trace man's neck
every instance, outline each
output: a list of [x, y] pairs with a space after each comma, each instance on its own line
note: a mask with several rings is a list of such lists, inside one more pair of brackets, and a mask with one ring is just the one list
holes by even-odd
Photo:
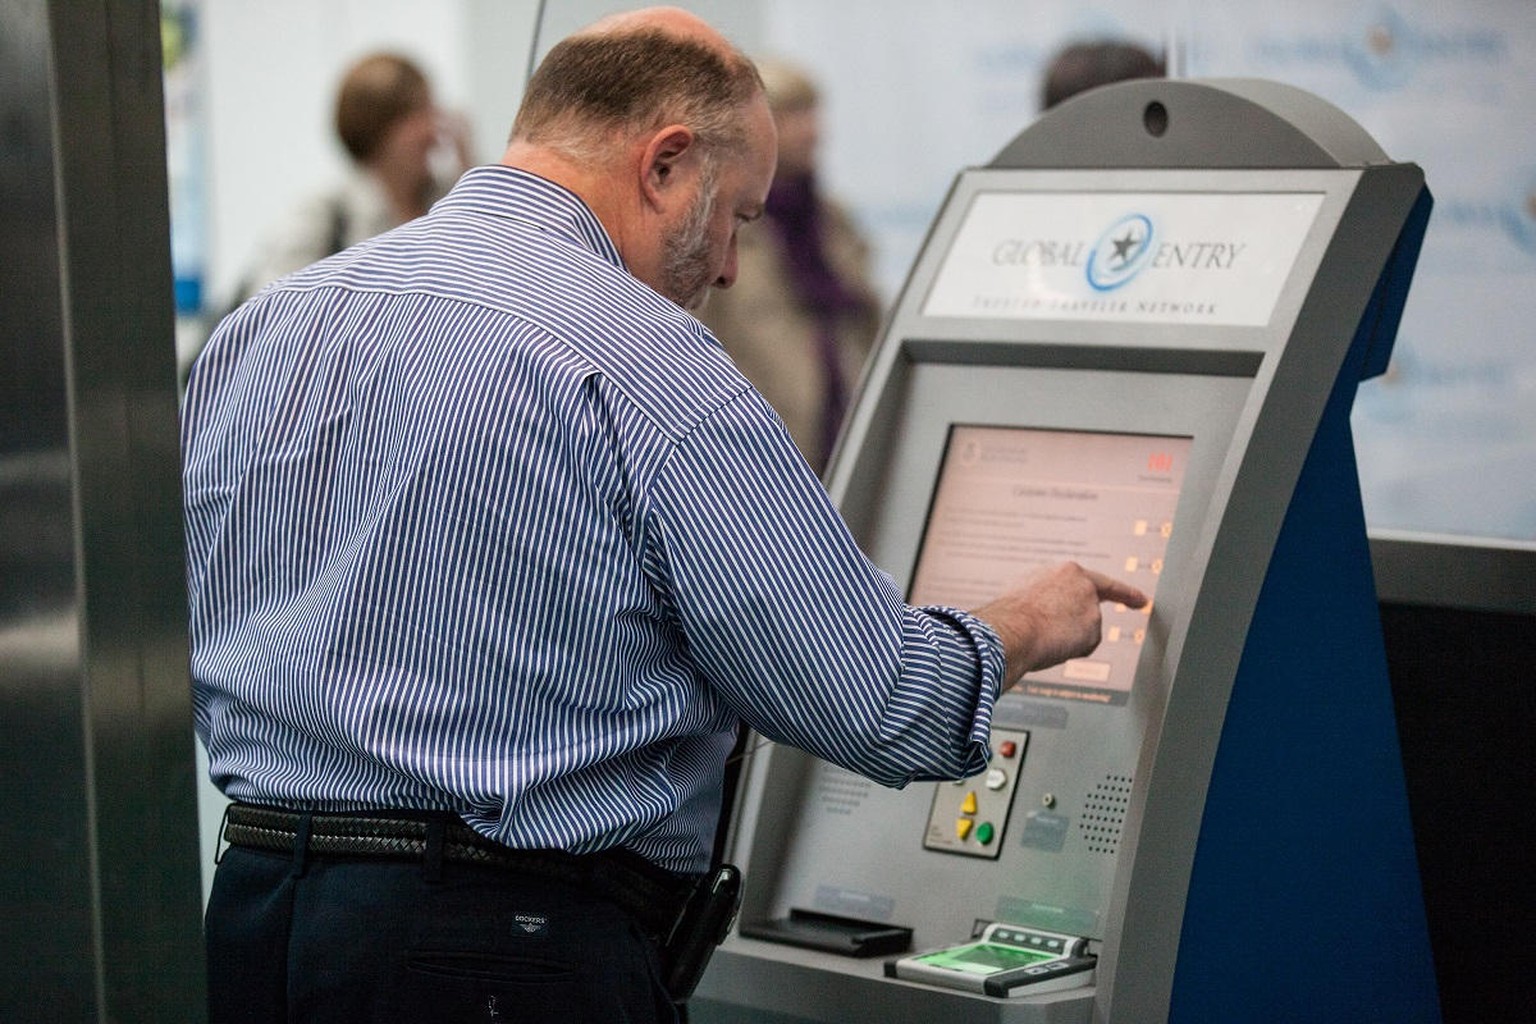
[[592, 165], [549, 147], [513, 140], [500, 161], [504, 165], [536, 175], [567, 189], [583, 200], [602, 225], [628, 264], [638, 249], [631, 243], [641, 229], [641, 217], [633, 190], [625, 191], [627, 179], [622, 167]]

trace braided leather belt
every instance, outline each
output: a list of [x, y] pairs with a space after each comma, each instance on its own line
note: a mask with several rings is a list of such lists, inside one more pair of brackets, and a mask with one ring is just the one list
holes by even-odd
[[328, 855], [426, 862], [439, 842], [441, 860], [495, 867], [579, 886], [610, 900], [632, 915], [653, 936], [666, 939], [697, 879], [669, 873], [628, 852], [616, 851], [579, 855], [557, 850], [514, 849], [488, 839], [458, 820], [440, 816], [396, 817], [367, 814], [300, 813], [233, 802], [227, 809], [222, 838], [232, 846], [292, 854]]

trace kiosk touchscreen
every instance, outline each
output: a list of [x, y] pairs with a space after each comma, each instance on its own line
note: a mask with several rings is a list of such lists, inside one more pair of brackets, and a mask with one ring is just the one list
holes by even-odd
[[[1153, 598], [1161, 574], [1191, 439], [1187, 437], [957, 425], [950, 430], [908, 597], [911, 604], [978, 607], [1039, 570], [1064, 560], [1131, 581]], [[1123, 607], [1106, 609], [1103, 642], [1091, 655], [1024, 677], [1022, 694], [1124, 705], [1131, 689], [1151, 607], [1133, 612]]]
[[886, 789], [790, 747], [762, 745], [745, 765], [727, 857], [746, 872], [738, 924], [716, 954], [693, 1002], [693, 1021], [992, 1021], [1439, 1020], [1348, 421], [1357, 382], [1384, 370], [1431, 204], [1418, 167], [1392, 162], [1352, 120], [1314, 96], [1269, 82], [1154, 80], [1096, 89], [1055, 109], [1009, 144], [990, 165], [960, 173], [899, 296], [826, 481], [862, 548], [920, 604], [976, 608], [1041, 567], [1069, 560], [1131, 582], [1154, 598], [1146, 609], [1105, 606], [1101, 645], [1088, 655], [1027, 676], [995, 704], [987, 769], [973, 778]]

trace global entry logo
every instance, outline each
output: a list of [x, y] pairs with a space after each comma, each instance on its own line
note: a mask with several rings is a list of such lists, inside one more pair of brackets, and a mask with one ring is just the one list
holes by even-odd
[[1099, 237], [1090, 253], [1086, 265], [1086, 280], [1096, 292], [1110, 292], [1130, 282], [1149, 262], [1154, 249], [1154, 228], [1151, 220], [1144, 214], [1130, 212], [1116, 221]]
[[1262, 289], [1280, 287], [1272, 268], [1295, 258], [1289, 247], [1299, 246], [1320, 197], [1235, 196], [1217, 211], [1208, 210], [1209, 198], [1192, 194], [1167, 196], [1085, 195], [1069, 206], [1053, 196], [1023, 201], [1007, 217], [970, 220], [953, 250], [964, 255], [945, 262], [925, 308], [932, 315], [1008, 317], [1137, 318], [1211, 322], [1222, 303], [1248, 301]]

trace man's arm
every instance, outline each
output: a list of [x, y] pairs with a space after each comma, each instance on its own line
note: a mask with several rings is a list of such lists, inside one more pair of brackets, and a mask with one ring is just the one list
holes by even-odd
[[991, 627], [1003, 643], [1007, 663], [1006, 686], [1014, 685], [1025, 673], [1048, 667], [1069, 659], [1086, 655], [1099, 644], [1101, 633], [1101, 602], [1114, 601], [1137, 609], [1147, 604], [1147, 595], [1127, 584], [1068, 561], [1036, 575], [1024, 584], [973, 612]]

